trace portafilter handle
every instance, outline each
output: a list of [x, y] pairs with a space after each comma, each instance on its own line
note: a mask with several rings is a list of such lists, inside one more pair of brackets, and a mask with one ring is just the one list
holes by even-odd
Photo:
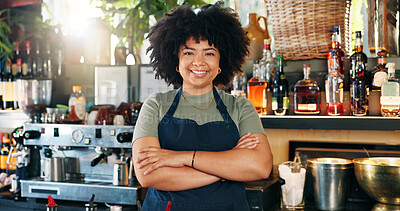
[[90, 165], [93, 167], [97, 165], [100, 161], [106, 158], [107, 156], [107, 155], [103, 153], [99, 155], [92, 160]]
[[24, 136], [25, 139], [36, 139], [40, 138], [41, 134], [39, 131], [29, 130], [31, 131], [25, 131], [23, 136]]

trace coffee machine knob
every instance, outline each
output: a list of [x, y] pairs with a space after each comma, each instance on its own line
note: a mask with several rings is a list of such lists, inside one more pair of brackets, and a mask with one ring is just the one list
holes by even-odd
[[32, 131], [25, 131], [23, 136], [24, 136], [25, 139], [35, 139], [40, 138], [41, 134], [39, 131], [35, 131], [31, 130]]
[[133, 133], [126, 132], [124, 133], [119, 133], [117, 136], [117, 140], [119, 143], [130, 142], [131, 142], [133, 137]]

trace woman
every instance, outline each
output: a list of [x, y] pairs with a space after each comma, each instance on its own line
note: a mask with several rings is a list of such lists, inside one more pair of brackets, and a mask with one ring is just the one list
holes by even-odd
[[233, 96], [217, 89], [213, 86], [228, 84], [235, 71], [239, 71], [248, 52], [249, 40], [242, 29], [237, 16], [231, 9], [222, 7], [222, 2], [214, 5], [206, 5], [194, 11], [188, 6], [180, 6], [164, 16], [153, 28], [149, 35], [152, 66], [156, 69], [156, 75], [171, 84], [181, 87], [177, 90], [150, 95], [142, 107], [135, 129], [133, 141], [133, 156], [136, 177], [142, 186], [149, 187], [143, 206], [143, 210], [166, 210], [167, 206], [173, 210], [241, 210], [249, 210], [245, 194], [244, 181], [263, 179], [268, 177], [272, 167], [272, 159], [269, 144], [254, 106], [244, 96]]

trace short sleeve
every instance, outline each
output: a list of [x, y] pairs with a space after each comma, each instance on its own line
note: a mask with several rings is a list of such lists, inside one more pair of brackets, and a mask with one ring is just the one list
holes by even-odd
[[149, 136], [158, 138], [158, 123], [160, 122], [159, 107], [159, 100], [157, 100], [157, 94], [151, 94], [143, 104], [139, 113], [138, 119], [135, 126], [133, 138], [133, 142], [139, 138], [145, 137]]
[[248, 132], [253, 133], [262, 133], [266, 135], [259, 116], [255, 108], [251, 102], [243, 96], [239, 96], [237, 100], [238, 100], [239, 112], [239, 120], [238, 125], [240, 136], [242, 136]]

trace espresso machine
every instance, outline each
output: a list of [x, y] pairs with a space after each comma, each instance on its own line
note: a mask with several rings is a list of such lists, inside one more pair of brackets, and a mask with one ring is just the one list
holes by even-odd
[[[29, 160], [27, 167], [30, 170], [39, 168], [41, 170], [35, 173], [29, 172], [28, 177], [23, 177], [19, 180], [21, 197], [45, 199], [51, 194], [52, 199], [87, 202], [93, 194], [95, 195], [94, 202], [101, 203], [124, 205], [136, 205], [137, 201], [137, 193], [139, 185], [134, 179], [131, 161], [131, 144], [134, 126], [96, 125], [60, 124], [28, 123], [23, 124], [23, 147], [19, 149], [25, 148], [28, 153], [21, 153], [21, 157], [29, 157], [29, 159], [19, 159], [22, 160]], [[19, 166], [23, 169], [22, 165]]]

